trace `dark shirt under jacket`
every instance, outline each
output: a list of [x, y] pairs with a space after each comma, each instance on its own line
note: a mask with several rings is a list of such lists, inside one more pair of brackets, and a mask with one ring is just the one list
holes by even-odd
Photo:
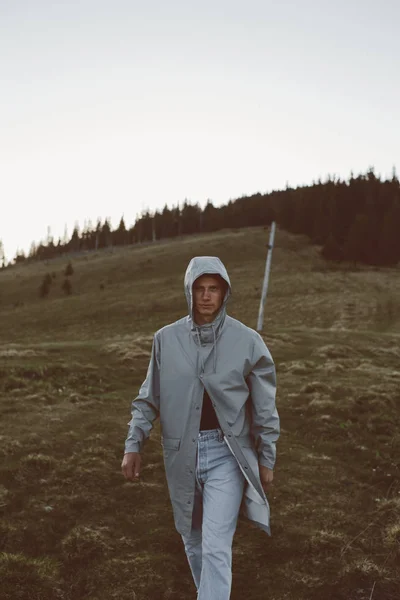
[[218, 420], [210, 398], [206, 390], [204, 390], [202, 410], [200, 426], [200, 430], [204, 430], [217, 429], [221, 427]]

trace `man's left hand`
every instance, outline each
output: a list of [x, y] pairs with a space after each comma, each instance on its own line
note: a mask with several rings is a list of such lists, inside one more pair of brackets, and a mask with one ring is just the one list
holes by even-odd
[[260, 464], [259, 466], [259, 470], [261, 482], [264, 492], [268, 492], [270, 488], [273, 481], [273, 470], [270, 469]]

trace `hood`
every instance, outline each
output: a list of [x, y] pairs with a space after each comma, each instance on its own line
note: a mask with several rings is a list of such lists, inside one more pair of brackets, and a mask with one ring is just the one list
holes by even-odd
[[[201, 371], [204, 372], [205, 366], [204, 358], [199, 351], [202, 343], [212, 343], [213, 359], [213, 370], [216, 374], [217, 364], [217, 340], [225, 319], [227, 302], [231, 293], [231, 286], [229, 277], [226, 269], [219, 257], [205, 256], [200, 257], [194, 257], [190, 262], [187, 268], [184, 281], [185, 293], [188, 305], [191, 327], [190, 333], [196, 342], [198, 353], [198, 360], [197, 369], [201, 365]], [[222, 276], [228, 287], [224, 299], [219, 312], [212, 323], [208, 323], [200, 326], [195, 323], [193, 316], [193, 296], [192, 287], [194, 282], [201, 276], [206, 274]]]
[[192, 259], [189, 264], [186, 271], [184, 282], [185, 293], [188, 305], [189, 314], [193, 322], [193, 298], [192, 287], [195, 281], [201, 276], [207, 274], [212, 274], [221, 276], [227, 284], [228, 288], [221, 308], [214, 322], [218, 320], [219, 322], [222, 316], [225, 316], [226, 308], [226, 304], [231, 293], [231, 286], [229, 277], [226, 269], [223, 263], [218, 257], [210, 256], [199, 256]]

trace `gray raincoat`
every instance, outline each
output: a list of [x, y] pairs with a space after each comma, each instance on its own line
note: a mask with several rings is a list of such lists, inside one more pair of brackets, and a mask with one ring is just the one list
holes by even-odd
[[[226, 304], [231, 292], [230, 281], [225, 267], [218, 257], [194, 257], [189, 264], [185, 277], [185, 291], [190, 315], [157, 331], [154, 337], [151, 357], [146, 378], [132, 404], [132, 415], [124, 452], [140, 452], [156, 418], [160, 417], [165, 470], [177, 531], [183, 535], [190, 534], [194, 497], [197, 444], [204, 390], [208, 392], [227, 443], [235, 457], [247, 481], [242, 502], [242, 513], [270, 534], [268, 502], [260, 482], [258, 463], [273, 470], [276, 454], [276, 442], [279, 436], [279, 418], [275, 404], [276, 379], [273, 360], [261, 336], [240, 322], [226, 315]], [[205, 274], [219, 274], [228, 286], [222, 307], [213, 323], [197, 326], [194, 321], [192, 287], [196, 279]]]

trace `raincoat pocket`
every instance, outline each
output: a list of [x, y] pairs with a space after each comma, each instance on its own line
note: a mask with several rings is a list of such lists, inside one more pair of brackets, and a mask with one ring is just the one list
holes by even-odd
[[246, 436], [237, 437], [237, 441], [238, 441], [240, 446], [243, 447], [250, 448], [254, 449], [255, 448], [253, 440], [251, 436], [250, 435], [246, 435]]
[[178, 438], [162, 438], [161, 442], [164, 449], [167, 450], [179, 450], [180, 446], [180, 439]]

